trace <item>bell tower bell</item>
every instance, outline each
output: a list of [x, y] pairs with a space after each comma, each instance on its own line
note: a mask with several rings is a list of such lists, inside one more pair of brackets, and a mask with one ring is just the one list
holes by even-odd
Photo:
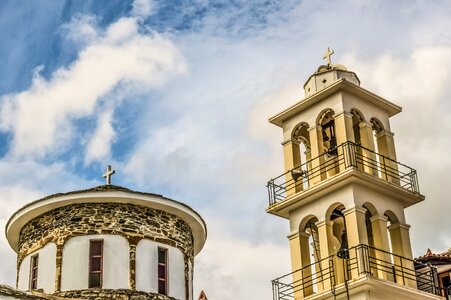
[[272, 117], [268, 121], [283, 129], [283, 148], [285, 172], [268, 182], [269, 202], [266, 212], [287, 219], [290, 224], [289, 240], [292, 268], [291, 273], [273, 280], [274, 300], [295, 299], [364, 299], [389, 299], [386, 295], [393, 295], [391, 299], [396, 299], [400, 295], [406, 299], [440, 299], [434, 291], [432, 268], [423, 274], [416, 273], [410, 243], [409, 226], [406, 222], [404, 209], [426, 199], [419, 191], [416, 171], [410, 167], [397, 161], [394, 139], [389, 119], [401, 111], [401, 107], [361, 87], [359, 77], [342, 65], [331, 64], [332, 51], [328, 48], [325, 57], [327, 64], [320, 66], [304, 85], [305, 98]]

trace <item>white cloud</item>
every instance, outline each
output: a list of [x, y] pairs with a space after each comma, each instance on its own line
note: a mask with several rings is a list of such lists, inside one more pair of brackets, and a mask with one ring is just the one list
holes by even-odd
[[110, 146], [116, 135], [112, 125], [112, 111], [108, 111], [100, 114], [98, 118], [96, 130], [88, 143], [85, 157], [85, 161], [88, 163], [95, 160], [104, 160], [110, 156]]
[[[135, 18], [121, 18], [107, 28], [105, 32], [99, 32], [95, 35], [90, 35], [91, 40], [84, 50], [79, 53], [78, 59], [69, 66], [61, 68], [54, 72], [49, 80], [36, 75], [30, 88], [23, 92], [3, 96], [0, 112], [1, 116], [0, 127], [3, 131], [12, 131], [13, 137], [11, 155], [18, 156], [43, 157], [50, 153], [54, 153], [67, 148], [73, 134], [72, 121], [82, 117], [91, 115], [101, 99], [119, 87], [133, 86], [135, 93], [139, 94], [163, 83], [174, 74], [184, 71], [184, 63], [176, 47], [167, 39], [155, 33], [144, 34], [139, 32]], [[73, 26], [94, 28], [78, 20]]]
[[133, 16], [140, 17], [144, 18], [149, 16], [153, 13], [155, 4], [153, 0], [135, 0], [133, 3], [132, 14]]
[[449, 84], [449, 71], [451, 67], [451, 47], [447, 45], [431, 45], [412, 48], [408, 56], [396, 56], [384, 54], [371, 60], [358, 59], [355, 55], [349, 55], [345, 59], [359, 75], [363, 86], [402, 106], [404, 111], [392, 119], [392, 130], [395, 134], [398, 160], [416, 169], [418, 173], [420, 190], [426, 197], [425, 202], [412, 206], [406, 210], [407, 220], [412, 226], [411, 231], [412, 244], [415, 255], [423, 255], [428, 247], [438, 252], [449, 248], [450, 235], [446, 228], [451, 228], [451, 220], [447, 214], [451, 209], [450, 201], [443, 201], [449, 198], [446, 188], [448, 177], [447, 173], [451, 166], [451, 158], [449, 154], [451, 143], [449, 136], [451, 129], [451, 105], [448, 101], [451, 97], [451, 88]]
[[209, 231], [209, 237], [204, 249], [196, 258], [194, 279], [194, 293], [196, 297], [203, 289], [209, 299], [221, 299], [225, 300], [238, 299], [267, 299], [271, 292], [271, 286], [270, 281], [280, 274], [284, 274], [290, 266], [289, 259], [288, 243], [281, 245], [265, 242], [257, 245], [248, 240], [232, 235], [224, 229], [229, 226], [229, 220], [225, 219], [219, 215], [207, 219]]
[[[344, 64], [359, 75], [363, 86], [403, 106], [404, 111], [392, 121], [399, 160], [419, 170], [420, 187], [427, 197], [425, 202], [408, 209], [407, 221], [411, 223], [412, 245], [418, 255], [428, 247], [439, 250], [449, 244], [449, 217], [445, 214], [451, 209], [446, 191], [450, 158], [447, 152], [450, 147], [450, 90], [448, 86], [450, 64], [448, 20], [436, 10], [446, 11], [444, 2], [434, 5], [420, 3], [384, 5], [382, 1], [345, 1], [335, 4], [291, 1], [284, 10], [273, 10], [267, 28], [254, 19], [258, 14], [248, 14], [227, 9], [224, 15], [222, 9], [198, 22], [206, 22], [191, 32], [175, 33], [173, 43], [155, 33], [141, 33], [140, 21], [154, 11], [153, 2], [135, 1], [131, 18], [122, 18], [105, 30], [99, 29], [94, 17], [79, 16], [70, 26], [71, 39], [84, 45], [76, 62], [56, 72], [49, 81], [37, 76], [28, 91], [4, 97], [9, 102], [1, 107], [3, 130], [11, 130], [14, 135], [12, 155], [40, 157], [64, 147], [73, 134], [72, 119], [93, 115], [99, 125], [88, 138], [85, 162], [91, 162], [109, 156], [111, 142], [120, 137], [114, 130], [112, 115], [99, 109], [111, 102], [111, 113], [121, 101], [118, 92], [133, 93], [134, 87], [139, 92], [166, 81], [173, 74], [182, 72], [185, 66], [176, 48], [180, 48], [189, 64], [189, 72], [172, 80], [158, 91], [159, 103], [141, 107], [137, 120], [140, 124], [136, 146], [124, 163], [129, 182], [149, 192], [149, 186], [158, 186], [157, 192], [172, 191], [167, 196], [185, 201], [200, 211], [207, 221], [209, 232], [208, 243], [198, 257], [195, 278], [195, 296], [203, 288], [211, 299], [271, 299], [269, 280], [290, 271], [288, 244], [285, 237], [288, 232], [288, 221], [263, 213], [267, 203], [265, 187], [266, 180], [283, 172], [282, 130], [267, 122], [267, 118], [303, 97], [302, 84], [321, 62], [321, 55], [328, 45], [336, 50], [335, 62]], [[48, 190], [61, 191], [59, 173], [54, 170], [32, 187], [43, 187], [52, 182]], [[28, 165], [10, 165], [0, 168], [16, 176], [25, 176], [23, 172], [14, 173], [15, 167], [27, 171]], [[39, 172], [33, 171], [27, 177], [40, 178]], [[64, 181], [77, 180], [63, 172]], [[15, 267], [11, 264], [9, 279]]]

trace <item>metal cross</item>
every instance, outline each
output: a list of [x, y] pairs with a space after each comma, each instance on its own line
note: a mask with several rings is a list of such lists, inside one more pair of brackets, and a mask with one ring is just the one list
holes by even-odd
[[334, 54], [334, 50], [330, 50], [330, 48], [328, 47], [324, 56], [323, 57], [324, 60], [325, 58], [329, 67], [331, 64], [331, 55]]
[[106, 178], [106, 183], [107, 185], [111, 185], [111, 177], [114, 173], [115, 175], [115, 170], [112, 170], [112, 168], [109, 164], [106, 171], [103, 175], [103, 178]]

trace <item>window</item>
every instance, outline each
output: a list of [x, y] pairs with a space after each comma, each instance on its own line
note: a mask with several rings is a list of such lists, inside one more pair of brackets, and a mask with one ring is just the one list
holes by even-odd
[[158, 248], [158, 293], [160, 294], [167, 295], [168, 291], [168, 285], [167, 281], [168, 275], [167, 273], [168, 269], [167, 249], [162, 248]]
[[[438, 275], [439, 279], [439, 284], [441, 288], [445, 289], [451, 287], [451, 272], [447, 272]], [[442, 296], [446, 297], [445, 292], [446, 291], [442, 290]]]
[[39, 258], [38, 254], [31, 256], [30, 269], [30, 289], [33, 290], [37, 289], [38, 268], [38, 262]]
[[102, 288], [102, 280], [103, 258], [103, 240], [90, 240], [89, 264], [89, 288]]

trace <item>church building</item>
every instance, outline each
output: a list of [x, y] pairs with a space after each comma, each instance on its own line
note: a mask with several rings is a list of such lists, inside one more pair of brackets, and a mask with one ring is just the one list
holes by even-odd
[[288, 220], [290, 225], [289, 240], [292, 268], [291, 273], [272, 280], [274, 300], [323, 299], [351, 299], [355, 300], [396, 299], [451, 299], [451, 289], [437, 283], [437, 267], [413, 260], [408, 224], [404, 212], [406, 208], [425, 200], [419, 189], [416, 170], [398, 161], [393, 133], [390, 127], [390, 118], [401, 112], [401, 107], [363, 88], [357, 75], [343, 66], [330, 63], [333, 52], [328, 48], [324, 58], [328, 63], [319, 67], [304, 84], [305, 98], [270, 118], [271, 123], [281, 128], [283, 132], [282, 144], [283, 148], [285, 172], [269, 181], [267, 185], [269, 198], [268, 213]]
[[51, 195], [27, 204], [12, 215], [6, 226], [6, 234], [8, 242], [17, 255], [17, 290], [4, 287], [0, 287], [0, 299], [128, 299], [132, 300], [161, 299], [193, 300], [193, 274], [194, 258], [201, 250], [206, 240], [207, 233], [206, 224], [200, 215], [187, 205], [160, 195], [135, 191], [111, 184], [111, 176], [114, 172], [109, 165], [105, 176], [107, 184], [89, 189]]
[[[281, 128], [285, 170], [281, 175], [269, 180], [267, 213], [286, 219], [291, 227], [288, 236], [292, 269], [272, 281], [273, 300], [329, 299], [378, 300], [393, 299], [416, 300], [451, 300], [451, 253], [436, 255], [431, 252], [417, 260], [413, 259], [409, 229], [404, 210], [426, 199], [420, 192], [416, 169], [398, 161], [393, 133], [390, 126], [390, 118], [401, 112], [401, 107], [363, 88], [357, 74], [340, 65], [331, 63], [332, 50], [326, 49], [326, 64], [319, 67], [304, 84], [305, 98], [270, 118], [271, 123]], [[194, 258], [203, 248], [207, 235], [206, 224], [198, 213], [183, 203], [155, 194], [135, 191], [111, 184], [112, 169], [109, 165], [105, 174], [106, 184], [89, 189], [51, 195], [27, 204], [12, 215], [5, 228], [8, 243], [17, 254], [16, 289], [0, 285], [0, 299], [50, 299], [193, 300], [193, 274]], [[198, 299], [208, 300], [203, 290]]]

